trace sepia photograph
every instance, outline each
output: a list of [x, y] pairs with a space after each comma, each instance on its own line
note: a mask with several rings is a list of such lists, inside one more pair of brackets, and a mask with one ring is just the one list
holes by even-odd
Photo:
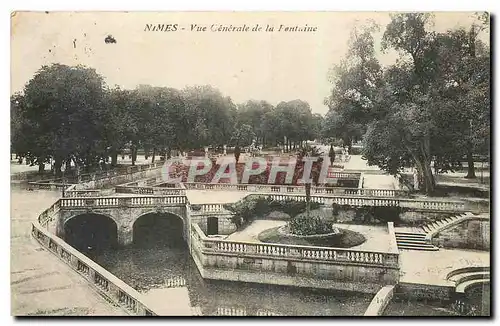
[[490, 275], [491, 103], [490, 13], [486, 11], [452, 12], [314, 11], [197, 12], [175, 11], [48, 11], [12, 11], [10, 18], [10, 314], [15, 317], [70, 316], [315, 317], [488, 317], [492, 316]]

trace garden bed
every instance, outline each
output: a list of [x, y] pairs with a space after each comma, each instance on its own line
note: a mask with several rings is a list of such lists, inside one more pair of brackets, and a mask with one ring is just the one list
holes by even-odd
[[289, 233], [286, 226], [280, 226], [263, 231], [258, 236], [258, 240], [265, 243], [271, 243], [295, 245], [316, 246], [340, 248], [349, 248], [360, 245], [366, 241], [366, 239], [361, 233], [343, 229], [337, 229], [336, 232], [325, 234], [302, 236], [296, 235]]

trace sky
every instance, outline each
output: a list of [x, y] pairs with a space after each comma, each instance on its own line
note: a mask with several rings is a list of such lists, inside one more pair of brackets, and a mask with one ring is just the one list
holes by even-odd
[[[109, 86], [117, 85], [123, 88], [133, 88], [141, 84], [170, 87], [181, 89], [187, 86], [210, 84], [232, 99], [235, 105], [251, 99], [267, 101], [274, 105], [282, 101], [300, 99], [308, 102], [314, 113], [325, 114], [328, 109], [323, 103], [332, 86], [329, 81], [329, 70], [346, 55], [350, 33], [353, 27], [371, 20], [380, 25], [380, 32], [374, 35], [379, 41], [386, 26], [391, 20], [388, 12], [269, 12], [265, 13], [201, 12], [17, 12], [11, 20], [11, 94], [22, 90], [24, 86], [42, 66], [57, 63], [72, 65], [82, 65], [94, 68], [102, 75]], [[440, 31], [470, 25], [470, 13], [460, 12], [435, 13], [433, 30]], [[240, 26], [245, 24], [251, 29], [257, 24], [264, 30], [255, 32], [210, 32], [211, 25]], [[144, 31], [146, 24], [178, 24], [176, 32], [152, 32]], [[279, 25], [290, 27], [299, 26], [317, 27], [315, 32], [278, 32]], [[384, 54], [379, 51], [377, 55], [383, 65], [392, 64], [399, 55], [393, 51]], [[207, 27], [207, 31], [190, 31], [193, 24]], [[105, 37], [111, 34], [117, 43], [104, 43]], [[265, 32], [265, 25], [275, 26], [274, 32]], [[485, 40], [489, 38], [487, 34], [482, 36]]]

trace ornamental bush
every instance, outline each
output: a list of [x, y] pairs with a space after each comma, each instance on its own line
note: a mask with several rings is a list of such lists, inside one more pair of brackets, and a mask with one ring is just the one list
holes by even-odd
[[305, 236], [310, 235], [315, 235], [332, 233], [333, 231], [332, 223], [324, 220], [321, 217], [317, 212], [310, 212], [310, 214], [303, 213], [298, 215], [291, 219], [289, 224], [290, 232], [293, 234]]
[[[297, 201], [292, 199], [282, 200], [280, 201], [271, 199], [270, 197], [248, 196], [237, 202], [236, 203], [224, 205], [225, 208], [233, 213], [232, 221], [238, 228], [249, 223], [255, 219], [266, 215], [274, 211], [279, 211], [288, 214], [292, 219], [298, 215], [306, 211], [306, 201]], [[311, 210], [319, 208], [320, 203], [310, 202]]]

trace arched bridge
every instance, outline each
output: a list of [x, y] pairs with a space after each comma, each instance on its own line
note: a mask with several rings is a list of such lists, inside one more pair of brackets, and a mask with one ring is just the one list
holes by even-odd
[[[157, 239], [168, 238], [183, 238], [185, 242], [189, 242], [189, 216], [186, 205], [187, 201], [185, 196], [137, 196], [131, 197], [114, 196], [110, 197], [86, 198], [61, 198], [59, 204], [59, 214], [54, 226], [57, 236], [64, 239], [77, 248], [81, 245], [86, 245], [93, 240], [111, 245], [115, 244], [122, 246], [136, 242], [138, 236], [147, 237], [156, 234]], [[166, 234], [157, 234], [162, 231]]]

